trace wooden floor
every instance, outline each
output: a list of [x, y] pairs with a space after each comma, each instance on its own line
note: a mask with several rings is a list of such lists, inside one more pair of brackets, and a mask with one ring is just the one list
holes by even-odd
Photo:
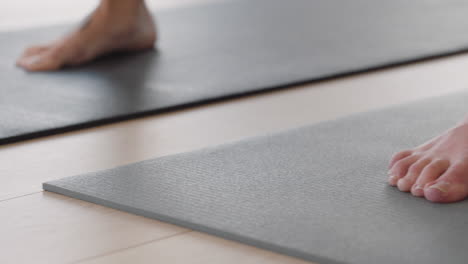
[[[8, 145], [0, 146], [0, 263], [97, 263], [226, 263], [230, 264], [247, 263], [306, 263], [299, 260], [211, 236], [172, 225], [42, 191], [41, 183], [45, 181], [117, 166], [155, 157], [187, 151], [339, 117], [352, 113], [394, 105], [426, 97], [436, 96], [466, 89], [468, 85], [468, 55], [462, 55], [302, 86], [291, 89], [238, 99], [170, 113]], [[97, 0], [64, 1], [56, 0], [16, 0], [3, 2], [0, 11], [0, 30], [5, 31], [78, 19], [90, 11]], [[152, 6], [161, 9], [200, 3], [196, 0], [161, 0], [150, 1]]]

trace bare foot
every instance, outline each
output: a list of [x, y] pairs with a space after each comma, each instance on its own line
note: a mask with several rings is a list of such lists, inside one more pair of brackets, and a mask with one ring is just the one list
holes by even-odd
[[410, 192], [415, 196], [425, 197], [428, 201], [446, 203], [460, 201], [468, 197], [468, 117], [463, 122], [443, 134], [420, 146], [413, 149], [400, 152], [395, 155], [390, 162], [389, 179], [390, 185], [397, 186], [399, 190], [406, 192]]
[[55, 70], [68, 65], [79, 65], [90, 61], [102, 55], [114, 52], [123, 51], [133, 51], [153, 48], [156, 40], [156, 32], [153, 20], [147, 8], [142, 0], [102, 0], [101, 3], [91, 15], [83, 26], [65, 37], [48, 45], [36, 46], [31, 47], [25, 50], [21, 57], [17, 60], [17, 65], [29, 71], [46, 71]]

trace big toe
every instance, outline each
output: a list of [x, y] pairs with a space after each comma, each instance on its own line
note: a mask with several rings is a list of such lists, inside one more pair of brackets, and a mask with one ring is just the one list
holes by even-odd
[[17, 61], [17, 65], [29, 71], [47, 71], [56, 70], [62, 66], [62, 63], [59, 57], [53, 56], [49, 54], [38, 54], [36, 55], [26, 56], [22, 57]]
[[449, 167], [445, 173], [435, 181], [429, 183], [425, 185], [424, 191], [424, 195], [426, 199], [434, 202], [446, 203], [459, 201], [463, 200], [468, 197], [468, 165], [465, 161], [460, 163], [457, 163]]
[[429, 185], [424, 189], [424, 195], [426, 199], [433, 202], [442, 203], [447, 203], [460, 201], [465, 199], [468, 195], [468, 186], [464, 183], [455, 183], [441, 180]]

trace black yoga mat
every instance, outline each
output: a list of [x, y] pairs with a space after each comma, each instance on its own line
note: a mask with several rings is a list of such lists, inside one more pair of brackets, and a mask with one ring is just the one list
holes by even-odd
[[409, 263], [416, 264], [465, 264], [468, 257], [466, 242], [468, 235], [468, 203], [435, 204], [399, 191], [387, 184], [387, 166], [392, 153], [414, 147], [439, 134], [460, 120], [468, 111], [468, 94], [457, 94], [446, 97], [353, 116], [264, 137], [259, 137], [217, 147], [145, 161], [109, 170], [61, 179], [43, 184], [46, 190], [190, 228], [320, 263], [379, 264]]
[[163, 12], [156, 14], [160, 33], [158, 51], [107, 57], [86, 66], [50, 73], [26, 73], [14, 66], [14, 62], [27, 45], [52, 40], [72, 27], [62, 26], [32, 29], [24, 31], [0, 34], [0, 144], [107, 123], [192, 105], [289, 86], [295, 84], [338, 76], [396, 64], [460, 52], [468, 49], [468, 2], [456, 0], [434, 1], [424, 0], [400, 0], [386, 1], [364, 0], [341, 1], [337, 0], [235, 0], [231, 2], [212, 4]]

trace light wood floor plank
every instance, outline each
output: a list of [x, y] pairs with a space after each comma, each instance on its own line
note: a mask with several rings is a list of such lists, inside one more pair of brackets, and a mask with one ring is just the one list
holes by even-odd
[[168, 237], [188, 231], [187, 229], [111, 209], [85, 202], [46, 192], [0, 202], [0, 263], [4, 264], [31, 263], [45, 263], [49, 264], [70, 262], [99, 255], [140, 244]]
[[185, 264], [185, 263], [196, 264], [216, 264], [220, 263], [227, 264], [301, 264], [312, 263], [294, 258], [259, 249], [238, 243], [196, 232], [192, 232], [172, 237], [156, 243], [150, 243], [134, 248], [127, 249], [116, 253], [83, 261], [78, 263], [85, 264], [124, 264], [131, 263], [135, 264], [158, 263]]

